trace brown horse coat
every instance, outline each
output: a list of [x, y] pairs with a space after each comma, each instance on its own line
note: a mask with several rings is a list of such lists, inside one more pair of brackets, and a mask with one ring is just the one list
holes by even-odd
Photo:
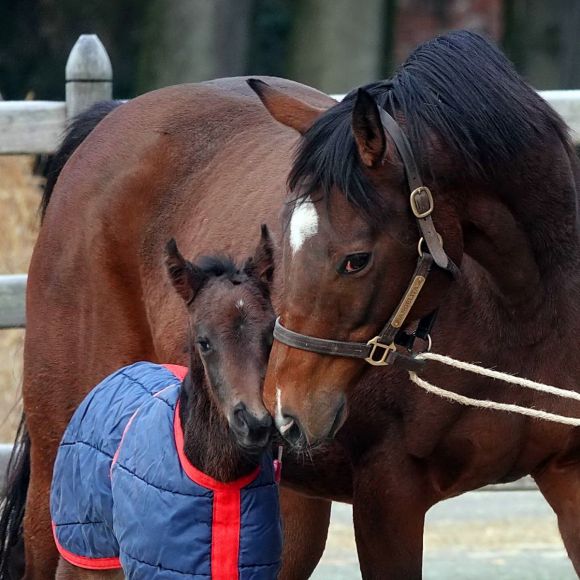
[[[145, 95], [120, 106], [99, 124], [71, 158], [56, 184], [42, 226], [29, 271], [24, 386], [24, 404], [31, 441], [32, 474], [26, 511], [27, 578], [44, 578], [56, 562], [56, 552], [52, 543], [48, 511], [48, 492], [54, 456], [63, 430], [76, 406], [93, 385], [114, 369], [136, 360], [187, 362], [183, 308], [163, 274], [163, 247], [174, 236], [186, 255], [195, 257], [220, 251], [239, 259], [252, 253], [261, 222], [269, 224], [274, 231], [279, 231], [279, 215], [286, 191], [285, 182], [297, 133], [274, 121], [242, 78], [172, 87]], [[269, 79], [273, 83], [319, 107], [328, 107], [335, 101], [316, 91], [289, 81]]]

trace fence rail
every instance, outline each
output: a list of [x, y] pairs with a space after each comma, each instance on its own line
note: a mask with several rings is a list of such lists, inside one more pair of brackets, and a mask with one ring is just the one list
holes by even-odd
[[[44, 154], [54, 152], [67, 125], [67, 121], [92, 103], [111, 98], [110, 81], [73, 81], [67, 80], [67, 102], [39, 101], [0, 101], [0, 154]], [[564, 118], [571, 130], [571, 137], [575, 144], [580, 145], [580, 90], [568, 90], [566, 91], [540, 91], [541, 96]], [[345, 95], [332, 95], [339, 100]]]

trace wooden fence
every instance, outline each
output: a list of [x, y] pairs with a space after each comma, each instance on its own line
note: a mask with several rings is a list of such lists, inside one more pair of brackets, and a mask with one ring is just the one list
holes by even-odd
[[[0, 101], [0, 154], [48, 154], [54, 152], [57, 148], [68, 121], [98, 101], [112, 99], [112, 66], [105, 48], [96, 35], [81, 35], [72, 49], [67, 62], [65, 74], [66, 84], [66, 102], [38, 101]], [[13, 328], [21, 328], [25, 326], [25, 299], [26, 275], [22, 274], [0, 276], [0, 329]]]
[[[96, 102], [112, 99], [112, 66], [105, 48], [96, 35], [81, 35], [72, 49], [67, 62], [65, 74], [66, 84], [66, 98], [65, 102], [41, 101], [0, 101], [0, 154], [49, 154], [55, 151], [69, 120]], [[0, 329], [25, 328], [25, 300], [26, 274], [0, 275]], [[580, 145], [580, 90], [544, 91], [539, 93], [565, 120], [571, 129], [574, 142]], [[533, 484], [528, 478], [507, 486], [489, 486], [490, 489], [533, 489]], [[4, 471], [3, 467], [11, 446], [0, 445], [0, 485]], [[334, 95], [338, 100], [344, 95]]]

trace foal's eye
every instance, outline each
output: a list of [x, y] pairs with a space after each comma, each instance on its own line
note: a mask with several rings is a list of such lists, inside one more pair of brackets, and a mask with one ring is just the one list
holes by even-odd
[[364, 269], [370, 262], [371, 254], [367, 252], [358, 253], [347, 255], [339, 265], [337, 271], [341, 274], [353, 274], [358, 272]]
[[202, 353], [209, 353], [212, 349], [210, 342], [206, 339], [205, 338], [201, 338], [197, 340], [197, 343]]

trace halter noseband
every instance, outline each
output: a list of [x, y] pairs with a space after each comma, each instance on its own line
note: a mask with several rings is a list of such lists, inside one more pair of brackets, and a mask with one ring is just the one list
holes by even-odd
[[[285, 328], [278, 317], [274, 330], [274, 338], [285, 345], [319, 354], [362, 359], [374, 366], [382, 366], [399, 363], [412, 370], [422, 365], [420, 361], [397, 352], [396, 345], [404, 346], [410, 350], [416, 337], [429, 340], [429, 333], [435, 320], [436, 310], [420, 320], [417, 330], [412, 334], [405, 332], [402, 327], [409, 313], [420, 293], [431, 270], [433, 264], [447, 272], [455, 279], [460, 271], [444, 250], [441, 236], [437, 233], [431, 217], [434, 207], [434, 202], [432, 194], [428, 187], [424, 186], [408, 139], [394, 119], [380, 106], [379, 111], [384, 131], [391, 137], [403, 162], [407, 181], [410, 191], [410, 206], [422, 235], [418, 244], [419, 255], [416, 268], [406, 291], [394, 312], [379, 334], [366, 343], [341, 341], [308, 336]], [[423, 243], [427, 248], [423, 252]]]

